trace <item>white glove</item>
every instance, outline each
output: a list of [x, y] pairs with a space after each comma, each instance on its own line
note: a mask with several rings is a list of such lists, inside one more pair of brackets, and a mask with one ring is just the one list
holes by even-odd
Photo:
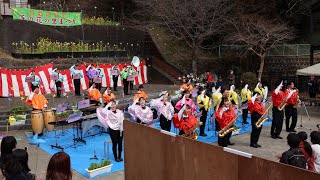
[[248, 84], [246, 84], [244, 88], [245, 93], [247, 93], [248, 89]]
[[279, 94], [281, 87], [282, 89], [283, 83], [283, 82], [282, 80], [280, 84], [275, 90], [275, 94], [278, 95], [278, 92]]
[[34, 91], [33, 93], [32, 91], [29, 97], [29, 100], [32, 101], [34, 95]]
[[180, 110], [178, 113], [178, 117], [179, 121], [181, 120], [183, 113], [186, 108], [186, 105], [184, 105]]
[[251, 99], [252, 103], [254, 104], [256, 97], [257, 99], [257, 94], [255, 94]]

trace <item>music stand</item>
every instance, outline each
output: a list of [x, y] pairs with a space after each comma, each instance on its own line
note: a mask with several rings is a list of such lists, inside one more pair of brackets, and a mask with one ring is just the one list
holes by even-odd
[[119, 74], [118, 70], [110, 70], [110, 74], [113, 76], [118, 76]]
[[58, 106], [56, 110], [56, 113], [60, 113], [66, 111], [69, 105], [68, 101], [67, 103], [64, 103], [58, 104]]
[[94, 77], [93, 80], [94, 83], [102, 83], [102, 78], [100, 77]]
[[80, 79], [81, 77], [80, 73], [76, 73], [78, 74], [75, 74], [71, 77], [74, 79]]
[[35, 76], [29, 76], [25, 78], [25, 82], [31, 82], [35, 81]]
[[50, 74], [50, 79], [54, 81], [58, 80], [59, 79], [57, 74], [52, 74], [51, 76]]
[[309, 115], [308, 111], [304, 102], [301, 101], [301, 105], [299, 109], [300, 119], [301, 117], [300, 122], [299, 128], [298, 126], [297, 129], [304, 128], [310, 130], [312, 129], [308, 127], [304, 127], [302, 121], [303, 123], [302, 116], [302, 109], [304, 108], [306, 114], [310, 122], [311, 120], [311, 119]]
[[77, 102], [77, 109], [80, 109], [78, 110], [83, 109], [89, 107], [90, 107], [90, 99], [87, 99]]

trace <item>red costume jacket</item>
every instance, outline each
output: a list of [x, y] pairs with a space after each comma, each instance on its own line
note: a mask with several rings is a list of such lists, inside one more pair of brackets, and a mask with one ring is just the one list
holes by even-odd
[[195, 117], [190, 114], [189, 114], [187, 118], [181, 118], [181, 120], [179, 120], [178, 115], [179, 114], [174, 114], [173, 118], [172, 119], [174, 127], [184, 131], [185, 133], [187, 132], [196, 125], [198, 121], [197, 120]]
[[230, 124], [230, 122], [236, 118], [236, 116], [233, 108], [229, 108], [229, 110], [223, 112], [222, 117], [220, 117], [220, 112], [222, 111], [223, 107], [220, 107], [216, 113], [215, 112], [215, 117], [221, 129], [225, 127]]
[[[288, 105], [292, 104], [291, 105], [295, 104], [295, 103], [298, 93], [296, 92], [295, 91], [287, 101], [286, 104]], [[290, 91], [288, 88], [285, 92], [285, 98], [290, 92]]]
[[253, 112], [257, 112], [258, 114], [263, 115], [263, 114], [265, 111], [264, 105], [260, 102], [259, 101], [255, 101], [254, 103], [254, 105], [250, 99], [248, 102], [248, 107], [252, 115]]
[[285, 97], [285, 93], [283, 91], [279, 91], [279, 92], [276, 96], [275, 91], [273, 91], [272, 94], [272, 100], [273, 106], [279, 108], [279, 107], [283, 101]]

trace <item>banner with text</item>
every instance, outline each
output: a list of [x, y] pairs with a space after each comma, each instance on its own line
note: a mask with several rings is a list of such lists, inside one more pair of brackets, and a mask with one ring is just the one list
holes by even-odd
[[13, 19], [15, 20], [19, 20], [32, 21], [43, 25], [54, 26], [76, 26], [81, 25], [81, 12], [62, 12], [50, 11], [40, 10], [25, 8], [12, 8]]

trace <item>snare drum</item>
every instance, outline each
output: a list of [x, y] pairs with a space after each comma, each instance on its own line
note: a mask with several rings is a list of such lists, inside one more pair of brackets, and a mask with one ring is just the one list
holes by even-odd
[[43, 117], [42, 111], [38, 110], [35, 110], [31, 112], [31, 120], [32, 128], [35, 134], [41, 134], [44, 126]]
[[50, 125], [49, 123], [55, 121], [55, 118], [53, 110], [49, 109], [51, 110], [45, 110], [44, 113], [44, 124], [46, 128], [49, 132], [52, 131], [53, 131], [54, 127], [54, 125]]

